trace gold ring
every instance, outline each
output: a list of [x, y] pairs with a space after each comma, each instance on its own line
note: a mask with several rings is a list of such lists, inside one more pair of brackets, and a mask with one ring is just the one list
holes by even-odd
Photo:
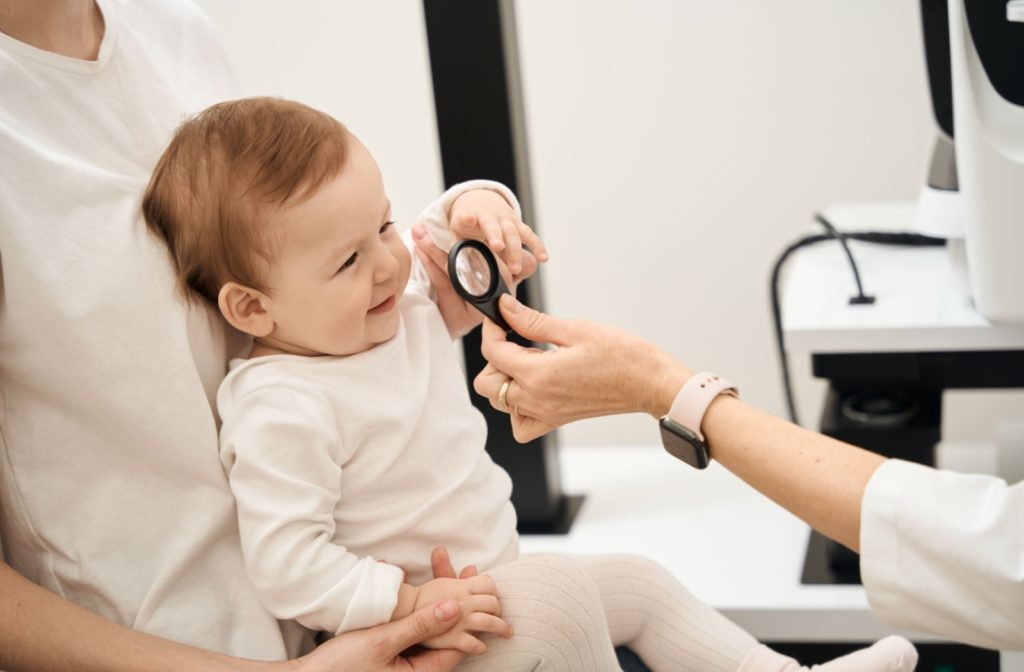
[[499, 389], [497, 397], [497, 402], [500, 407], [507, 410], [509, 407], [507, 400], [507, 394], [511, 383], [511, 379], [504, 381]]

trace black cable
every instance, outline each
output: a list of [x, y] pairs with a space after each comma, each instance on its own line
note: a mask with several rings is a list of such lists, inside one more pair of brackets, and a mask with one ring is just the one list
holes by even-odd
[[815, 214], [815, 219], [827, 229], [829, 233], [806, 236], [789, 245], [775, 262], [771, 275], [770, 284], [774, 329], [784, 388], [785, 398], [790, 419], [795, 424], [799, 424], [792, 391], [792, 387], [788, 364], [788, 358], [785, 348], [780, 303], [778, 293], [778, 282], [783, 264], [794, 252], [803, 247], [828, 240], [837, 240], [843, 247], [850, 261], [858, 291], [858, 296], [851, 299], [851, 303], [870, 303], [866, 299], [873, 299], [864, 295], [859, 273], [852, 255], [846, 243], [848, 239], [879, 244], [911, 246], [944, 246], [947, 240], [913, 233], [862, 232], [844, 234], [835, 229], [821, 214]]
[[868, 305], [874, 303], [874, 297], [865, 296], [858, 269], [846, 240], [846, 236], [837, 230], [824, 216], [819, 213], [815, 213], [814, 219], [824, 227], [828, 233], [838, 241], [842, 247], [849, 261], [853, 274], [858, 293], [856, 297], [852, 297], [850, 301], [851, 305]]

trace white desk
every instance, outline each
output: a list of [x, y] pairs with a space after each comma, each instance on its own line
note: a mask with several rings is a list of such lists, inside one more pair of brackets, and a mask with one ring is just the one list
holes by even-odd
[[[861, 586], [806, 586], [799, 581], [808, 534], [808, 527], [716, 464], [699, 473], [669, 456], [659, 445], [626, 447], [564, 447], [560, 453], [565, 492], [587, 496], [570, 534], [562, 536], [523, 536], [523, 553], [635, 553], [655, 559], [673, 572], [689, 589], [763, 641], [872, 641], [893, 631], [874, 621]], [[916, 641], [938, 641], [915, 633]]]
[[[945, 248], [890, 247], [849, 240], [867, 294], [878, 297], [874, 305], [848, 305], [856, 289], [848, 261], [838, 242], [824, 242], [799, 250], [787, 261], [781, 299], [786, 350], [790, 353], [842, 353], [1024, 349], [1024, 326], [992, 326], [975, 311], [967, 295], [957, 282]], [[913, 231], [914, 204], [897, 202], [842, 205], [831, 208], [825, 214], [841, 232], [884, 231]]]

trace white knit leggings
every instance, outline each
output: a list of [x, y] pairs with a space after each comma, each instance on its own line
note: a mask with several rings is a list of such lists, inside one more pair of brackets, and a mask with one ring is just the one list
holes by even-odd
[[652, 560], [630, 555], [578, 556], [537, 555], [524, 557], [486, 572], [496, 580], [502, 606], [502, 616], [516, 629], [513, 639], [488, 638], [486, 654], [469, 658], [457, 669], [462, 672], [502, 671], [507, 672], [600, 672], [620, 670], [613, 647], [624, 645], [635, 651], [654, 672], [734, 672], [748, 653], [758, 644], [754, 638], [691, 594], [669, 572]]

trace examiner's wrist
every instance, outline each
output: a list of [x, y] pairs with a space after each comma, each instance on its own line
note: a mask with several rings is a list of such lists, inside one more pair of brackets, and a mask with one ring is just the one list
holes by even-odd
[[654, 374], [650, 376], [643, 411], [658, 419], [664, 417], [669, 411], [674, 400], [688, 379], [692, 376], [692, 372], [683, 364], [660, 350], [656, 350], [657, 358], [652, 370]]
[[735, 411], [743, 402], [737, 397], [730, 394], [719, 394], [711, 403], [705, 412], [701, 425], [701, 430], [704, 436], [709, 456], [720, 461], [720, 456], [716, 454], [716, 444], [715, 440], [718, 435], [718, 428], [728, 421], [727, 417], [729, 413]]

